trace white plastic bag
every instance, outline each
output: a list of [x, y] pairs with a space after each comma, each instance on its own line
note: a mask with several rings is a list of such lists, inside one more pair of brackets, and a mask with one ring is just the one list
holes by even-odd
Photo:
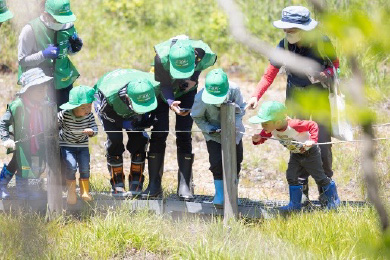
[[339, 90], [339, 81], [336, 77], [333, 87], [333, 94], [330, 90], [329, 99], [331, 111], [332, 136], [340, 140], [349, 141], [353, 141], [353, 131], [351, 125], [348, 120], [347, 117], [345, 105], [345, 97]]

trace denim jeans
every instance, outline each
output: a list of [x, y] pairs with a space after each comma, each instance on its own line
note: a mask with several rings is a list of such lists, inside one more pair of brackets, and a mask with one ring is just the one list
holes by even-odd
[[88, 147], [71, 147], [61, 146], [61, 158], [62, 168], [64, 172], [65, 170], [65, 175], [67, 180], [75, 180], [77, 176], [75, 176], [78, 166], [81, 179], [85, 179], [89, 178], [90, 174], [90, 156]]

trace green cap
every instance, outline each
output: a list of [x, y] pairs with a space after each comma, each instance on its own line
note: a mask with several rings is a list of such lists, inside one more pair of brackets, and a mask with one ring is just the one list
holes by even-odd
[[6, 0], [0, 0], [0, 23], [4, 22], [12, 18], [13, 18], [13, 16], [12, 12], [8, 9], [6, 4]]
[[285, 119], [286, 115], [286, 109], [285, 105], [279, 102], [275, 101], [267, 101], [262, 104], [257, 115], [250, 118], [249, 121], [250, 123], [257, 124], [270, 121], [276, 121]]
[[51, 15], [52, 15], [55, 20], [63, 24], [73, 22], [76, 20], [76, 17], [72, 12], [70, 8], [70, 1], [68, 0], [47, 0], [45, 6], [45, 11]]
[[178, 40], [170, 49], [169, 53], [170, 69], [170, 75], [175, 79], [183, 79], [191, 77], [193, 75], [195, 67], [195, 54], [194, 50], [190, 44], [186, 41]]
[[84, 104], [88, 104], [94, 102], [92, 101], [96, 101], [94, 96], [95, 92], [94, 88], [92, 88], [88, 86], [78, 86], [73, 88], [72, 88], [69, 94], [69, 101], [66, 103], [60, 106], [61, 109], [66, 110], [70, 110], [80, 106]]
[[203, 90], [202, 97], [202, 101], [207, 104], [220, 104], [224, 102], [229, 91], [229, 85], [228, 78], [225, 72], [221, 69], [214, 69], [207, 74], [205, 81], [205, 89]]
[[154, 88], [150, 81], [146, 79], [142, 79], [129, 82], [127, 89], [127, 93], [132, 103], [133, 110], [137, 113], [146, 113], [151, 111], [157, 108], [157, 101]]

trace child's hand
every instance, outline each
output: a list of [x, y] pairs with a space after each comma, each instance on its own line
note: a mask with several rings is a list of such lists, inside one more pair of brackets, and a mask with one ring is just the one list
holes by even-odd
[[3, 145], [5, 148], [14, 150], [15, 148], [15, 143], [12, 139], [8, 139], [4, 141], [3, 140]]
[[314, 141], [310, 140], [306, 141], [303, 145], [303, 147], [307, 147], [307, 148], [311, 147], [316, 143]]
[[89, 128], [87, 128], [83, 130], [83, 134], [84, 133], [91, 137], [91, 135], [92, 137], [94, 133], [93, 129]]
[[252, 140], [254, 143], [258, 143], [261, 139], [261, 138], [260, 134], [255, 134], [252, 136]]

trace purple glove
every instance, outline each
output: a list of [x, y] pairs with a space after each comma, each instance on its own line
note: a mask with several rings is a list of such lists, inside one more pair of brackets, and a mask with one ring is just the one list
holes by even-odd
[[51, 44], [46, 48], [46, 49], [42, 51], [43, 55], [45, 59], [57, 59], [59, 55], [59, 48]]
[[128, 120], [126, 120], [122, 122], [122, 127], [127, 130], [133, 130], [134, 127], [133, 126], [132, 122]]

